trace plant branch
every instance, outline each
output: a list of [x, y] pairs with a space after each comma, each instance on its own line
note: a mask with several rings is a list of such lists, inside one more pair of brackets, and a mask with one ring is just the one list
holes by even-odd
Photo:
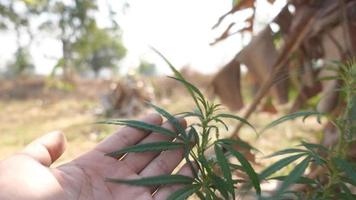
[[[252, 103], [247, 110], [243, 118], [247, 120], [255, 110], [260, 102], [267, 93], [273, 84], [273, 80], [275, 79], [279, 72], [288, 61], [290, 56], [301, 44], [303, 40], [313, 25], [319, 13], [314, 9], [310, 9], [306, 18], [299, 23], [294, 32], [296, 33], [289, 38], [286, 42], [284, 46], [281, 50], [281, 53], [272, 69], [274, 70], [267, 80], [265, 80], [257, 94]], [[238, 133], [244, 123], [239, 123], [235, 129], [231, 138], [238, 139]]]

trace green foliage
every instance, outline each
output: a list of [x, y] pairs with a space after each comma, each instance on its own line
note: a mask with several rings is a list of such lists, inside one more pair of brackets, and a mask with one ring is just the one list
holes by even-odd
[[[336, 67], [329, 67], [328, 69], [337, 72], [337, 76], [330, 78], [342, 81], [342, 85], [340, 89], [345, 98], [346, 106], [342, 115], [335, 117], [321, 113], [315, 112], [300, 112], [287, 115], [268, 124], [264, 130], [275, 126], [286, 121], [294, 119], [298, 117], [304, 117], [304, 119], [312, 115], [319, 117], [325, 116], [338, 128], [339, 136], [337, 145], [328, 148], [319, 144], [315, 144], [303, 142], [296, 148], [291, 148], [279, 151], [268, 157], [279, 156], [286, 156], [274, 163], [262, 171], [259, 175], [260, 180], [267, 179], [276, 179], [282, 181], [282, 184], [271, 199], [284, 199], [292, 194], [295, 196], [300, 196], [304, 199], [316, 199], [320, 200], [329, 199], [355, 199], [356, 194], [351, 193], [350, 186], [356, 186], [356, 169], [354, 163], [349, 162], [349, 149], [353, 144], [354, 132], [354, 111], [356, 108], [355, 100], [356, 96], [356, 62], [351, 62], [346, 64], [337, 63]], [[268, 178], [278, 171], [303, 157], [303, 160], [293, 168], [289, 175], [285, 176], [274, 177]], [[321, 172], [316, 179], [311, 179], [303, 176], [307, 168], [311, 164], [322, 169]], [[288, 191], [288, 187], [298, 183], [310, 189], [305, 190], [296, 195], [296, 192]], [[323, 179], [323, 182], [319, 181], [319, 177]]]
[[34, 70], [34, 65], [33, 65], [28, 52], [27, 49], [21, 47], [16, 51], [14, 61], [8, 64], [7, 69], [7, 76], [16, 76], [22, 74], [32, 74]]
[[[16, 40], [18, 46], [18, 50], [13, 63], [9, 67], [11, 71], [21, 73], [34, 67], [27, 61], [30, 61], [30, 54], [21, 53], [30, 47], [33, 39], [40, 33], [46, 32], [62, 43], [62, 57], [58, 59], [57, 64], [54, 66], [55, 70], [61, 67], [65, 76], [70, 76], [70, 73], [86, 71], [90, 70], [98, 74], [101, 68], [113, 68], [118, 66], [118, 61], [122, 59], [126, 54], [126, 50], [121, 41], [121, 33], [119, 28], [114, 21], [109, 25], [104, 28], [97, 26], [98, 0], [91, 1], [85, 0], [62, 1], [58, 0], [6, 0], [0, 2], [0, 30], [16, 33]], [[30, 39], [28, 44], [23, 44], [23, 39], [24, 35]], [[111, 7], [108, 1], [108, 7]]]
[[[233, 186], [232, 174], [230, 170], [229, 162], [228, 161], [223, 152], [222, 148], [217, 144], [215, 144], [214, 147], [218, 165], [219, 165], [221, 170], [222, 170], [225, 181], [224, 179], [222, 182], [225, 186], [226, 184], [227, 189], [229, 192], [233, 197], [233, 199], [235, 198], [234, 185]], [[220, 188], [220, 191], [224, 194], [224, 189]], [[229, 196], [223, 195], [226, 196], [228, 199], [228, 197]], [[225, 194], [227, 194], [226, 192]]]
[[241, 117], [235, 115], [223, 113], [216, 115], [216, 119], [224, 118], [228, 118], [236, 120], [241, 122], [249, 126], [250, 127], [257, 133], [257, 132], [253, 125], [251, 124], [245, 119]]
[[281, 186], [276, 193], [276, 196], [278, 196], [284, 193], [285, 190], [291, 185], [295, 183], [303, 175], [309, 164], [309, 157], [307, 157], [294, 168], [290, 173], [283, 181], [282, 185]]
[[193, 178], [181, 175], [159, 175], [161, 176], [148, 177], [137, 179], [129, 179], [124, 180], [120, 179], [113, 179], [107, 178], [106, 181], [110, 182], [119, 183], [123, 183], [131, 185], [148, 186], [156, 185], [169, 184], [191, 184], [194, 180]]
[[[29, 53], [29, 48], [31, 44], [32, 40], [31, 24], [29, 18], [31, 16], [35, 15], [37, 11], [42, 9], [40, 2], [33, 2], [33, 6], [27, 7], [28, 2], [24, 0], [14, 0], [10, 1], [0, 1], [0, 31], [10, 31], [14, 33], [16, 41], [17, 49], [11, 61], [7, 64], [6, 75], [8, 77], [24, 74], [32, 74], [34, 70], [31, 57]], [[24, 31], [26, 33], [29, 35], [29, 40], [25, 43], [22, 37]], [[28, 8], [24, 10], [18, 9], [18, 5], [22, 5]]]
[[75, 65], [81, 70], [90, 69], [97, 73], [99, 72], [101, 68], [114, 68], [117, 64], [117, 62], [123, 58], [126, 54], [126, 50], [123, 46], [120, 40], [120, 36], [113, 34], [113, 31], [108, 29], [98, 28], [95, 21], [90, 21], [90, 22], [85, 31], [73, 44], [73, 52], [76, 57], [74, 60]]
[[304, 153], [301, 154], [299, 154], [287, 157], [276, 162], [271, 165], [265, 169], [261, 172], [259, 174], [259, 179], [262, 180], [270, 176], [276, 172], [280, 170], [288, 165], [293, 162], [302, 157], [308, 155]]
[[119, 125], [128, 126], [140, 129], [147, 131], [156, 132], [160, 134], [165, 135], [171, 137], [176, 137], [180, 138], [181, 137], [174, 132], [168, 129], [164, 128], [160, 126], [155, 125], [146, 123], [141, 121], [131, 120], [104, 120], [106, 121], [99, 122], [97, 123], [110, 124]]
[[184, 188], [178, 190], [170, 195], [167, 199], [168, 200], [184, 200], [193, 194], [199, 191], [200, 187], [200, 186], [196, 184], [192, 184], [194, 185], [184, 187]]
[[356, 170], [355, 166], [354, 166], [347, 161], [343, 159], [336, 157], [332, 159], [332, 160], [339, 170], [344, 173], [345, 176], [350, 179], [354, 186], [356, 183]]
[[[162, 108], [150, 103], [148, 104], [167, 119], [170, 124], [175, 128], [177, 134], [167, 129], [133, 120], [121, 120], [113, 119], [104, 121], [99, 123], [124, 125], [148, 131], [153, 131], [171, 137], [173, 141], [140, 144], [124, 148], [108, 154], [110, 156], [118, 158], [129, 152], [163, 151], [172, 149], [183, 148], [185, 162], [189, 164], [194, 176], [190, 178], [177, 177], [177, 175], [167, 175], [155, 177], [150, 177], [134, 180], [124, 180], [108, 179], [109, 181], [123, 184], [140, 185], [150, 185], [183, 184], [182, 188], [171, 195], [168, 199], [185, 199], [195, 193], [199, 199], [234, 199], [238, 196], [253, 188], [258, 198], [265, 199], [353, 199], [356, 195], [351, 192], [350, 185], [356, 186], [356, 167], [348, 157], [348, 148], [355, 142], [354, 135], [356, 105], [355, 74], [356, 64], [341, 67], [339, 79], [345, 81], [342, 90], [345, 94], [346, 106], [344, 115], [336, 118], [330, 115], [313, 111], [304, 111], [290, 114], [282, 117], [272, 122], [265, 127], [262, 132], [287, 121], [302, 117], [303, 121], [310, 116], [316, 116], [320, 123], [320, 117], [325, 116], [339, 129], [340, 139], [335, 147], [328, 148], [321, 145], [301, 141], [301, 145], [276, 152], [265, 158], [280, 156], [284, 157], [257, 173], [247, 159], [236, 147], [251, 150], [255, 149], [243, 141], [224, 138], [219, 138], [219, 124], [229, 130], [223, 120], [228, 119], [237, 120], [249, 126], [256, 131], [253, 125], [243, 118], [227, 113], [221, 113], [220, 104], [209, 103], [200, 90], [186, 80], [160, 53], [155, 51], [165, 59], [175, 74], [173, 78], [185, 86], [195, 102], [196, 108], [193, 112], [182, 112], [180, 116], [196, 118], [200, 122], [190, 125], [185, 129], [179, 122], [177, 118]], [[270, 198], [263, 196], [260, 183], [268, 180], [281, 180], [281, 185]], [[304, 174], [311, 165], [321, 168], [323, 173], [316, 178], [311, 179]], [[295, 166], [287, 175], [279, 176], [274, 175], [292, 164]], [[296, 184], [303, 185], [311, 189], [300, 191], [291, 191], [290, 188]], [[234, 176], [235, 171], [245, 174], [244, 178]], [[215, 155], [210, 155], [206, 152], [213, 147]], [[216, 134], [216, 139], [212, 138], [212, 133]], [[236, 158], [237, 162], [232, 162], [231, 158]], [[319, 180], [319, 177], [327, 180]]]
[[97, 12], [97, 1], [76, 0], [73, 4], [68, 4], [59, 1], [54, 3], [49, 3], [49, 14], [50, 14], [59, 19], [60, 20], [46, 22], [45, 25], [51, 27], [60, 27], [60, 35], [56, 36], [61, 40], [63, 47], [63, 61], [58, 65], [66, 70], [68, 68], [72, 68], [81, 71], [89, 69], [93, 70], [96, 74], [103, 67], [112, 68], [116, 66], [118, 61], [124, 57], [126, 53], [126, 51], [121, 42], [121, 36], [119, 33], [117, 28], [99, 28], [97, 25], [95, 16], [91, 14]]
[[141, 60], [140, 64], [137, 70], [139, 74], [141, 74], [147, 76], [151, 76], [156, 75], [157, 71], [155, 64], [153, 64], [143, 60]]
[[265, 127], [261, 132], [262, 133], [268, 129], [272, 128], [284, 122], [295, 119], [301, 117], [303, 117], [303, 121], [307, 118], [311, 116], [316, 115], [319, 123], [321, 123], [320, 121], [320, 117], [324, 115], [326, 115], [325, 114], [315, 111], [301, 111], [303, 112], [298, 112], [287, 115], [284, 116], [272, 122]]
[[[221, 113], [221, 106], [207, 101], [202, 92], [192, 84], [187, 81], [162, 54], [155, 50], [168, 63], [175, 75], [173, 78], [184, 85], [193, 99], [197, 108], [192, 112], [185, 112], [180, 114], [186, 117], [194, 117], [198, 119], [199, 123], [193, 124], [185, 128], [180, 124], [178, 119], [164, 109], [150, 103], [147, 103], [164, 117], [175, 129], [177, 134], [167, 129], [133, 120], [122, 120], [112, 119], [99, 122], [109, 124], [124, 125], [148, 131], [151, 131], [171, 137], [174, 142], [159, 142], [135, 145], [107, 154], [118, 159], [126, 153], [134, 152], [161, 151], [179, 148], [183, 148], [185, 162], [189, 164], [194, 175], [190, 181], [184, 183], [174, 179], [178, 175], [170, 175], [166, 177], [172, 177], [172, 182], [157, 182], [153, 181], [151, 185], [160, 184], [183, 184], [182, 188], [171, 195], [168, 199], [185, 199], [194, 193], [201, 199], [215, 199], [219, 198], [230, 199], [234, 199], [239, 192], [243, 192], [242, 188], [236, 191], [236, 183], [246, 184], [250, 184], [255, 188], [257, 195], [261, 194], [258, 175], [243, 154], [235, 150], [235, 147], [240, 146], [247, 149], [254, 149], [245, 142], [228, 139], [218, 139], [214, 141], [212, 133], [219, 137], [219, 131], [218, 124], [222, 124], [226, 129], [228, 128], [222, 119], [232, 119], [240, 121], [246, 124], [255, 130], [252, 124], [240, 117], [227, 113]], [[112, 182], [139, 185], [149, 183], [146, 178], [135, 180], [122, 180], [108, 179]], [[236, 179], [233, 175], [233, 168], [237, 169], [241, 172], [246, 174], [248, 178], [244, 179]], [[208, 155], [207, 152], [212, 146], [215, 151], [215, 155]], [[238, 164], [231, 162], [230, 157], [237, 157]], [[156, 177], [149, 177], [148, 180], [160, 180]]]
[[238, 159], [241, 164], [242, 167], [246, 173], [249, 177], [251, 182], [256, 190], [257, 194], [260, 195], [261, 195], [261, 190], [258, 177], [256, 173], [249, 162], [247, 160], [241, 153], [228, 146], [225, 146], [230, 153]]
[[169, 142], [153, 142], [151, 143], [139, 144], [125, 148], [106, 154], [108, 156], [115, 157], [113, 158], [118, 158], [125, 154], [125, 153], [140, 152], [157, 152], [182, 148], [184, 144], [183, 143]]

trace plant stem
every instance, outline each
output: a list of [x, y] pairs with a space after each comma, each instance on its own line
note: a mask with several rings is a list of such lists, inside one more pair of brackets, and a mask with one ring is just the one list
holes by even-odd
[[339, 118], [335, 124], [339, 133], [339, 138], [336, 147], [336, 153], [331, 154], [329, 167], [330, 175], [329, 181], [324, 192], [323, 198], [329, 197], [328, 196], [333, 193], [333, 186], [339, 183], [339, 174], [340, 172], [333, 160], [334, 157], [344, 159], [347, 157], [348, 148], [349, 148], [348, 142], [348, 138], [352, 137], [350, 132], [353, 122], [349, 118], [349, 116], [353, 106], [353, 99], [355, 95], [355, 92], [353, 88], [354, 82], [353, 71], [355, 67], [355, 64], [352, 64], [349, 66], [346, 65], [340, 68], [344, 71], [339, 75], [343, 79], [344, 85], [343, 91], [344, 91], [346, 98], [346, 106], [344, 110], [343, 116]]

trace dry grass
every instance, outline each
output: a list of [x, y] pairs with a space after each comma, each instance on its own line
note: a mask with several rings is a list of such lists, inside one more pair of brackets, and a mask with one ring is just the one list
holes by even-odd
[[88, 100], [79, 101], [72, 99], [62, 99], [59, 101], [48, 104], [45, 104], [40, 100], [29, 99], [24, 101], [19, 100], [9, 101], [0, 101], [0, 147], [0, 158], [4, 158], [18, 150], [36, 138], [45, 133], [56, 130], [60, 130], [65, 133], [69, 143], [68, 148], [62, 160], [66, 160], [69, 159], [93, 146], [97, 141], [101, 134], [106, 134], [114, 127], [106, 127], [94, 125], [91, 123], [96, 119], [93, 113], [96, 106], [95, 102]]
[[[62, 130], [68, 138], [68, 149], [60, 160], [60, 162], [72, 159], [82, 153], [91, 148], [101, 139], [114, 131], [117, 127], [109, 126], [100, 126], [91, 124], [97, 119], [94, 111], [99, 107], [98, 98], [95, 98], [81, 95], [74, 98], [70, 95], [65, 95], [61, 98], [56, 98], [45, 102], [46, 96], [20, 99], [8, 99], [0, 98], [0, 160], [19, 150], [35, 138], [47, 132], [55, 130]], [[316, 123], [314, 119], [309, 119], [304, 123], [299, 120], [285, 123], [266, 132], [258, 138], [248, 127], [244, 127], [241, 131], [241, 137], [260, 150], [264, 154], [257, 154], [257, 159], [269, 154], [274, 151], [295, 145], [302, 139], [311, 142], [316, 142], [320, 139], [320, 135], [321, 126]], [[192, 102], [185, 93], [180, 92], [178, 93], [173, 92], [172, 98], [167, 98], [155, 103], [174, 113], [188, 110], [193, 107]], [[264, 125], [281, 116], [262, 113], [253, 115], [250, 121], [260, 131]], [[255, 166], [259, 168], [269, 163], [273, 160], [259, 159], [261, 166]], [[232, 131], [235, 125], [232, 121], [228, 123]], [[222, 136], [228, 136], [228, 133]]]
[[[84, 84], [73, 91], [68, 91], [56, 88], [48, 88], [42, 79], [28, 80], [2, 81], [0, 86], [0, 159], [7, 157], [22, 148], [34, 139], [48, 132], [56, 130], [60, 130], [64, 132], [68, 140], [68, 149], [62, 157], [59, 162], [71, 159], [95, 145], [100, 138], [114, 130], [114, 127], [92, 125], [97, 118], [94, 113], [98, 106], [98, 98], [93, 94], [93, 90], [89, 90], [86, 88], [93, 88], [88, 84]], [[102, 87], [106, 87], [101, 83], [94, 83], [90, 83]], [[96, 90], [96, 92], [106, 90]], [[86, 95], [83, 94], [88, 91]]]

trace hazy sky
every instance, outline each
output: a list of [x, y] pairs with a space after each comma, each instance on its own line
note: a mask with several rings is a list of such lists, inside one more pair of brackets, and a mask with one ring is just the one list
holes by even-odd
[[231, 0], [181, 0], [177, 1], [161, 0], [143, 1], [137, 0], [135, 1], [130, 1], [130, 8], [124, 20], [123, 26], [124, 32], [124, 42], [130, 51], [125, 63], [129, 63], [127, 66], [138, 64], [136, 58], [141, 57], [158, 64], [164, 72], [169, 69], [160, 61], [162, 60], [146, 47], [149, 45], [153, 46], [167, 56], [172, 63], [179, 67], [184, 65], [188, 65], [203, 72], [211, 72], [218, 66], [223, 64], [226, 60], [231, 58], [237, 51], [239, 46], [241, 46], [240, 41], [235, 39], [231, 42], [225, 42], [212, 47], [208, 44], [222, 32], [212, 31], [212, 26], [217, 22], [218, 18], [231, 8]]
[[[237, 22], [242, 21], [251, 14], [251, 10], [239, 14], [227, 17], [223, 24], [216, 30], [211, 29], [221, 15], [222, 15], [231, 9], [231, 0], [129, 0], [129, 6], [121, 16], [120, 14], [118, 20], [123, 31], [123, 40], [124, 44], [128, 50], [128, 55], [120, 64], [121, 68], [126, 70], [138, 66], [140, 58], [155, 63], [162, 73], [168, 73], [168, 68], [161, 59], [148, 48], [148, 46], [153, 46], [167, 56], [169, 60], [178, 67], [188, 65], [199, 71], [207, 73], [216, 71], [233, 57], [241, 48], [243, 42], [247, 44], [249, 37], [244, 36], [244, 42], [241, 35], [236, 35], [214, 46], [209, 45], [216, 37], [220, 35], [229, 24], [233, 21]], [[61, 44], [57, 41], [50, 38], [46, 35], [42, 35], [37, 38], [32, 46], [31, 53], [33, 54], [36, 70], [40, 73], [44, 74], [49, 72], [55, 64], [57, 59], [61, 54]], [[257, 0], [259, 9], [257, 10], [260, 27], [265, 23], [272, 19], [279, 9], [284, 5], [286, 0], [277, 0], [274, 6], [267, 3], [266, 0]], [[14, 34], [1, 34], [0, 41], [1, 45], [0, 50], [0, 66], [3, 66], [6, 62], [16, 50], [15, 39]], [[105, 7], [106, 0], [98, 0], [101, 12], [98, 16], [99, 24], [105, 25], [108, 13]], [[114, 7], [119, 8], [119, 1], [112, 1]]]
[[[209, 73], [217, 71], [235, 55], [242, 47], [242, 43], [247, 43], [251, 37], [246, 36], [236, 35], [214, 46], [208, 45], [224, 31], [231, 22], [236, 22], [238, 25], [243, 26], [243, 20], [251, 15], [253, 11], [246, 11], [232, 16], [228, 16], [217, 30], [212, 30], [212, 27], [222, 15], [229, 11], [232, 5], [231, 0], [149, 0], [130, 0], [130, 8], [123, 19], [124, 39], [125, 44], [129, 50], [129, 54], [124, 61], [124, 66], [134, 66], [139, 64], [137, 58], [141, 57], [152, 62], [157, 63], [161, 71], [168, 73], [169, 69], [160, 58], [147, 48], [148, 45], [152, 45], [167, 56], [169, 60], [178, 67], [188, 65], [201, 72]], [[277, 0], [274, 6], [270, 5], [266, 0], [257, 0], [258, 8], [258, 19], [263, 27], [263, 22], [267, 22], [272, 19], [279, 9], [285, 4], [285, 0]]]

